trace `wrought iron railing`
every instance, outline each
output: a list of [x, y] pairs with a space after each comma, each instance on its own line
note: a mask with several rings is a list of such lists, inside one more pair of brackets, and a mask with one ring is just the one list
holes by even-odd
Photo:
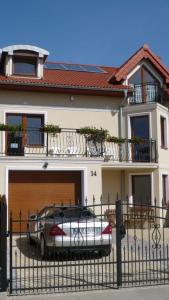
[[77, 207], [68, 202], [66, 206], [60, 202], [53, 203], [42, 210], [38, 212], [38, 200], [31, 214], [21, 205], [15, 212], [11, 212], [9, 219], [9, 256], [8, 260], [9, 264], [9, 295], [15, 295], [49, 293], [73, 292], [91, 290], [100, 290], [127, 287], [152, 286], [169, 283], [169, 207], [160, 206], [161, 201], [145, 202], [144, 196], [135, 203], [130, 203], [128, 195], [124, 201], [118, 199], [110, 201], [109, 194], [108, 197], [103, 197], [84, 200], [84, 207], [79, 202]]
[[162, 101], [162, 96], [163, 96], [161, 87], [157, 84], [152, 83], [149, 83], [145, 84], [141, 84], [133, 85], [133, 95], [130, 97], [129, 102], [131, 104], [152, 103], [155, 102], [161, 103]]
[[131, 143], [131, 140], [126, 139], [123, 143], [119, 144], [114, 142], [100, 141], [89, 139], [83, 135], [79, 134], [76, 130], [70, 129], [62, 129], [61, 132], [55, 134], [46, 132], [42, 132], [39, 130], [31, 130], [16, 132], [1, 132], [0, 145], [0, 153], [4, 156], [42, 156], [66, 158], [74, 157], [75, 158], [81, 158], [85, 157], [92, 158], [102, 158], [106, 161], [112, 160], [117, 162], [121, 161], [148, 162], [157, 162], [156, 147], [156, 141], [151, 139], [149, 140], [143, 140], [139, 143]]

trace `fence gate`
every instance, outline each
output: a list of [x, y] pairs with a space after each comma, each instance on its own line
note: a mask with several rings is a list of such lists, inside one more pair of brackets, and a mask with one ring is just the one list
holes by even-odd
[[120, 284], [125, 287], [132, 286], [154, 285], [163, 284], [169, 284], [169, 208], [165, 205], [161, 207], [157, 205], [156, 198], [154, 201], [154, 205], [142, 204], [129, 204], [128, 199], [120, 204], [122, 213], [121, 212], [122, 221], [126, 230], [126, 235], [121, 244], [121, 269], [120, 271], [122, 275]]
[[[95, 198], [91, 206], [86, 202], [85, 208], [78, 207], [81, 211], [79, 216], [75, 215], [69, 216], [69, 213], [64, 212], [60, 219], [60, 223], [66, 223], [69, 228], [70, 232], [65, 227], [65, 236], [62, 236], [60, 231], [57, 231], [58, 237], [59, 246], [55, 245], [53, 250], [46, 258], [42, 258], [39, 244], [31, 241], [27, 228], [28, 218], [24, 218], [21, 211], [17, 219], [10, 218], [10, 284], [9, 288], [10, 294], [49, 292], [55, 292], [76, 291], [100, 289], [113, 288], [117, 286], [116, 261], [116, 233], [114, 228], [113, 238], [111, 241], [111, 233], [109, 233], [112, 229], [106, 218], [105, 212], [111, 210], [111, 206], [109, 203], [105, 204], [101, 201], [99, 204], [95, 204]], [[30, 227], [37, 223], [37, 228], [48, 223], [50, 218], [50, 212], [45, 212], [42, 217], [29, 217], [29, 223]], [[65, 253], [64, 242], [71, 234], [71, 244]], [[35, 233], [34, 238], [39, 240], [38, 229]], [[53, 229], [48, 236], [53, 234], [57, 227], [52, 227]], [[108, 236], [106, 244], [103, 241]], [[90, 239], [86, 242], [86, 235]], [[79, 253], [78, 248], [82, 248]], [[100, 241], [100, 232], [102, 238]], [[113, 215], [113, 219], [116, 217]]]
[[7, 225], [6, 227], [7, 223], [6, 224], [7, 217], [6, 200], [5, 196], [0, 196], [0, 291], [6, 291], [7, 287], [7, 231], [6, 233]]
[[[63, 241], [59, 246], [54, 245], [56, 251], [50, 253], [43, 252], [44, 248], [44, 241], [39, 235], [40, 229], [48, 223], [51, 218], [50, 212], [41, 215], [25, 218], [20, 211], [17, 219], [10, 218], [10, 284], [9, 288], [10, 294], [49, 292], [81, 291], [86, 290], [114, 288], [133, 286], [165, 284], [169, 284], [169, 209], [166, 207], [158, 207], [155, 200], [154, 206], [145, 204], [139, 205], [129, 204], [129, 200], [123, 201], [117, 199], [114, 205], [101, 198], [99, 203], [94, 200], [91, 206], [86, 200], [86, 208], [80, 208], [82, 214], [85, 210], [93, 211], [92, 217], [86, 214], [82, 221], [80, 217], [70, 217], [68, 224], [69, 229], [72, 234], [72, 244], [70, 245], [68, 253], [63, 251], [65, 247]], [[86, 248], [86, 235], [90, 235], [94, 247], [84, 252], [76, 252], [78, 248]], [[34, 235], [34, 239], [40, 240], [40, 245], [36, 242], [33, 243], [27, 226], [28, 222], [30, 227], [36, 225], [37, 230]], [[63, 238], [63, 231], [54, 226], [50, 232], [51, 235], [57, 233], [60, 237], [60, 242], [66, 239], [67, 231]], [[109, 233], [111, 248], [104, 247], [104, 236]], [[61, 216], [59, 225], [66, 222], [66, 214]], [[43, 253], [46, 258], [41, 258]], [[110, 232], [112, 226], [112, 238]], [[76, 221], [76, 226], [74, 225], [73, 221]], [[91, 225], [87, 225], [88, 220]], [[60, 225], [62, 229], [67, 230]], [[86, 221], [86, 225], [82, 227]]]

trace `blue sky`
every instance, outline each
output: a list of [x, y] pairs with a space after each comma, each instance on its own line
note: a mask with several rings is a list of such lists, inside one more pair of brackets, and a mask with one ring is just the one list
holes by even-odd
[[39, 46], [46, 49], [50, 52], [49, 60], [79, 63], [87, 63], [103, 65], [118, 66], [122, 63], [140, 47], [145, 43], [149, 44], [152, 50], [161, 57], [165, 64], [169, 67], [169, 28], [168, 24], [169, 18], [169, 0], [119, 0], [35, 0], [1, 0], [0, 7], [1, 11], [0, 24], [0, 48], [14, 44], [31, 44]]

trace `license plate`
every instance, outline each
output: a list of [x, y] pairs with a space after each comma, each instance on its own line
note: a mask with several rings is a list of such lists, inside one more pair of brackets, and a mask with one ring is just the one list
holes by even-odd
[[84, 235], [92, 235], [100, 233], [100, 228], [73, 228], [73, 234], [78, 234], [80, 233]]

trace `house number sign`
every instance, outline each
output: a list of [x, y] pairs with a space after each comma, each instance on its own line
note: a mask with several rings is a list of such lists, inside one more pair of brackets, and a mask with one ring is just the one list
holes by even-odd
[[93, 171], [91, 171], [91, 176], [97, 176], [97, 175], [96, 171], [91, 170]]

